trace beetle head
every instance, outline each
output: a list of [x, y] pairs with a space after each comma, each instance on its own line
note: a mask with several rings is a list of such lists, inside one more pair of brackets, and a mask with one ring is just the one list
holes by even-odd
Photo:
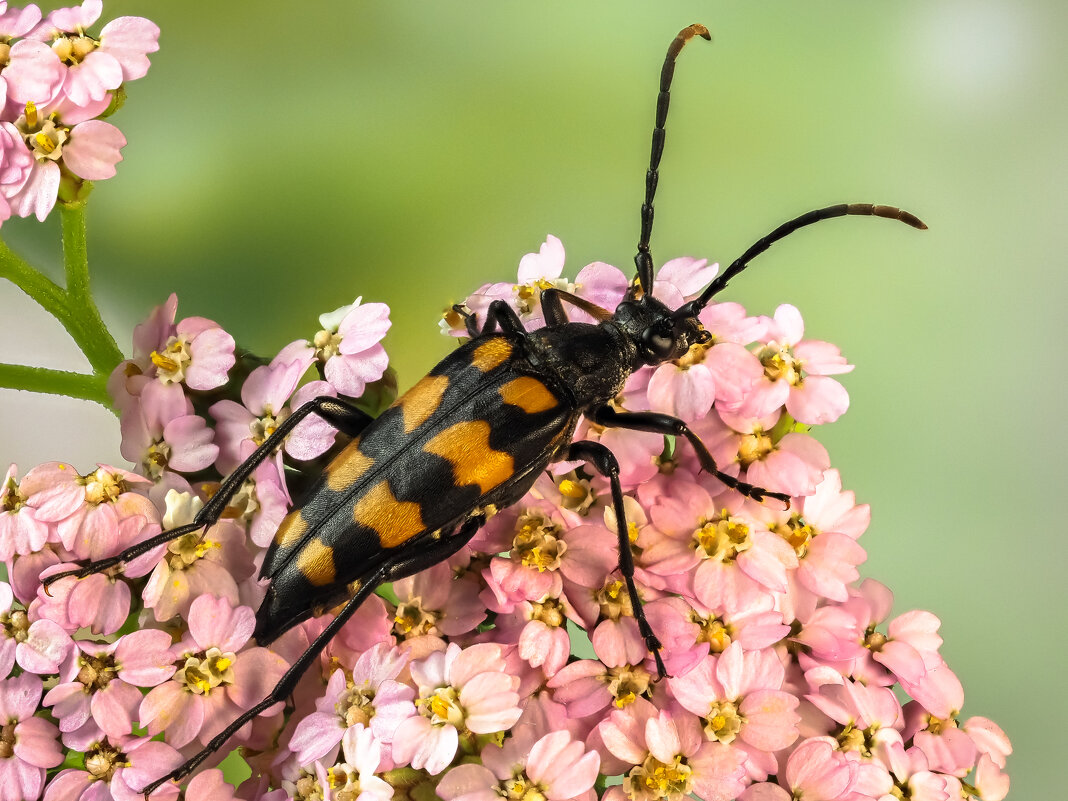
[[680, 315], [647, 293], [639, 299], [626, 299], [616, 308], [615, 319], [635, 344], [637, 351], [638, 367], [645, 365], [656, 365], [680, 358], [685, 355], [694, 344], [707, 344], [712, 336], [701, 324], [696, 314]]

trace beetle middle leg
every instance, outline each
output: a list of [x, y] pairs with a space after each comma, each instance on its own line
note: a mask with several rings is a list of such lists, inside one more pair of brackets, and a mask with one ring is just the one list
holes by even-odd
[[541, 301], [547, 327], [556, 327], [569, 322], [562, 304], [565, 302], [588, 313], [596, 320], [600, 322], [612, 318], [611, 312], [590, 301], [565, 290], [550, 287], [541, 292]]
[[603, 426], [628, 429], [686, 438], [695, 451], [702, 468], [727, 486], [745, 496], [762, 503], [766, 498], [773, 498], [784, 503], [789, 507], [791, 497], [785, 493], [775, 492], [743, 481], [721, 471], [705, 445], [683, 420], [666, 414], [651, 412], [619, 412], [607, 405], [593, 409], [586, 416], [593, 422]]
[[634, 579], [635, 569], [624, 505], [623, 495], [619, 477], [619, 465], [614, 454], [606, 446], [594, 441], [582, 440], [571, 444], [566, 457], [567, 460], [585, 460], [595, 471], [609, 480], [616, 520], [619, 549], [619, 569], [626, 584], [634, 616], [646, 645], [655, 660], [659, 676], [663, 679], [668, 675], [660, 653], [662, 646], [648, 621]]
[[161, 545], [187, 534], [217, 523], [231, 500], [251, 474], [279, 447], [286, 436], [309, 414], [316, 414], [341, 431], [355, 437], [373, 420], [371, 416], [345, 401], [329, 396], [319, 396], [298, 408], [243, 462], [222, 482], [219, 489], [200, 510], [191, 523], [162, 532], [158, 535], [128, 548], [117, 555], [90, 563], [81, 568], [52, 575], [43, 580], [45, 587], [62, 578], [73, 576], [81, 578], [104, 571], [142, 555]]

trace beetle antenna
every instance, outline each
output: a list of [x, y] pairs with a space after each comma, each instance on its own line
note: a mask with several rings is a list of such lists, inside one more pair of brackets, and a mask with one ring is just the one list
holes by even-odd
[[830, 218], [852, 215], [881, 217], [900, 221], [917, 229], [926, 230], [927, 226], [919, 218], [907, 211], [892, 206], [857, 203], [858, 204], [841, 204], [807, 212], [781, 225], [752, 245], [721, 274], [715, 278], [697, 299], [686, 304], [676, 312], [675, 316], [693, 316], [700, 312], [714, 296], [725, 288], [730, 279], [745, 269], [751, 260], [766, 250], [774, 243], [803, 227]]
[[658, 181], [658, 168], [663, 153], [665, 138], [665, 126], [670, 100], [670, 87], [677, 57], [689, 40], [696, 35], [711, 41], [711, 36], [706, 26], [695, 23], [683, 29], [669, 45], [661, 73], [659, 94], [657, 100], [655, 122], [652, 138], [650, 162], [646, 175], [645, 198], [641, 208], [641, 230], [635, 262], [638, 282], [644, 295], [651, 295], [653, 286], [653, 265], [650, 249], [650, 240], [654, 214], [653, 202]]

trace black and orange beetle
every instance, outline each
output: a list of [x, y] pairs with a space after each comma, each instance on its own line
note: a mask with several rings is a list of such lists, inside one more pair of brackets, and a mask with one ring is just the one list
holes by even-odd
[[[116, 556], [50, 577], [46, 583], [71, 575], [82, 577], [123, 563], [175, 538], [216, 523], [237, 490], [304, 417], [316, 413], [352, 438], [281, 524], [263, 563], [261, 578], [271, 582], [257, 614], [255, 641], [264, 646], [308, 617], [345, 605], [263, 701], [244, 713], [180, 768], [143, 789], [146, 795], [167, 780], [184, 778], [250, 720], [291, 694], [301, 676], [352, 614], [379, 585], [422, 571], [459, 551], [496, 510], [518, 502], [553, 460], [583, 460], [610, 483], [620, 545], [619, 564], [641, 632], [662, 676], [666, 674], [657, 638], [646, 618], [633, 579], [634, 570], [616, 458], [602, 443], [572, 440], [581, 416], [601, 426], [653, 432], [688, 440], [706, 471], [748, 498], [789, 503], [789, 497], [740, 481], [718, 470], [708, 450], [682, 420], [661, 413], [618, 411], [611, 403], [635, 370], [682, 357], [694, 343], [706, 343], [710, 336], [698, 320], [699, 311], [760, 253], [795, 230], [821, 220], [846, 215], [879, 216], [926, 228], [915, 216], [894, 207], [866, 204], [842, 204], [811, 211], [783, 224], [749, 248], [693, 300], [674, 310], [653, 298], [653, 262], [650, 250], [654, 200], [675, 62], [684, 45], [695, 36], [711, 39], [705, 27], [696, 23], [682, 30], [669, 46], [661, 75], [641, 219], [635, 279], [626, 297], [613, 312], [555, 287], [542, 291], [546, 326], [529, 332], [511, 307], [499, 300], [490, 305], [485, 322], [463, 307], [456, 307], [471, 337], [376, 419], [333, 397], [320, 397], [295, 411], [222, 485], [191, 524], [167, 531]], [[565, 303], [589, 313], [596, 323], [569, 322]]]

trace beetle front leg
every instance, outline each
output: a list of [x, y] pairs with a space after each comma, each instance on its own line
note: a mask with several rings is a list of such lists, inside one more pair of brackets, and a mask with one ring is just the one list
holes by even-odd
[[662, 646], [648, 621], [634, 579], [634, 564], [619, 475], [619, 466], [615, 456], [606, 446], [594, 441], [585, 440], [572, 443], [566, 456], [566, 460], [584, 460], [593, 467], [595, 471], [609, 480], [616, 520], [619, 549], [619, 569], [625, 581], [639, 631], [656, 663], [659, 676], [663, 679], [668, 675], [660, 653]]
[[776, 492], [742, 481], [718, 469], [715, 461], [705, 445], [683, 420], [666, 414], [651, 412], [619, 412], [609, 406], [602, 406], [589, 411], [586, 416], [593, 422], [606, 427], [621, 428], [686, 438], [695, 451], [702, 468], [727, 486], [745, 496], [762, 503], [766, 498], [773, 498], [786, 504], [788, 509], [790, 504], [790, 496], [784, 493]]
[[279, 447], [286, 436], [308, 415], [315, 413], [341, 431], [355, 437], [374, 419], [348, 402], [329, 396], [319, 396], [298, 408], [243, 462], [222, 483], [219, 489], [200, 510], [191, 523], [162, 532], [158, 535], [131, 547], [114, 556], [87, 564], [82, 568], [48, 576], [43, 583], [46, 588], [57, 580], [71, 576], [82, 578], [104, 571], [140, 556], [161, 545], [185, 535], [217, 523], [231, 500], [251, 474]]

